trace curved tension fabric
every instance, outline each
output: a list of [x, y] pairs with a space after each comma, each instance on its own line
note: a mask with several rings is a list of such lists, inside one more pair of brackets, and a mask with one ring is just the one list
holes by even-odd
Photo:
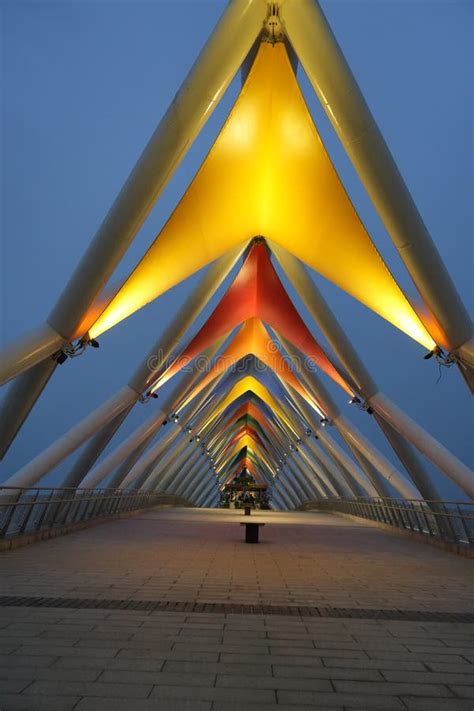
[[[294, 344], [350, 395], [354, 393], [334, 366], [314, 338], [291, 301], [273, 266], [266, 246], [262, 243], [254, 243], [234, 280], [209, 318], [177, 359], [165, 372], [159, 381], [159, 385], [163, 384], [221, 336], [230, 332], [239, 324], [249, 319], [258, 317], [283, 334], [290, 342]], [[271, 354], [267, 354], [272, 361]]]
[[203, 164], [175, 210], [151, 247], [90, 330], [91, 336], [96, 337], [233, 247], [258, 235], [274, 240], [321, 274], [429, 349], [434, 348], [434, 343], [378, 253], [347, 195], [326, 151], [307, 108], [283, 43], [270, 44], [263, 42], [235, 105]]

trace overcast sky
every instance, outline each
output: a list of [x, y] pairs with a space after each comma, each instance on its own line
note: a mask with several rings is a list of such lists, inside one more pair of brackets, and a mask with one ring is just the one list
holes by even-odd
[[[222, 2], [62, 0], [58, 2], [4, 0], [2, 6], [2, 178], [1, 345], [43, 322], [226, 4]], [[322, 6], [466, 305], [472, 309], [472, 196], [473, 174], [472, 129], [472, 3], [452, 1], [325, 1]], [[424, 349], [316, 274], [316, 280], [383, 391], [467, 463], [472, 463], [472, 412], [469, 394], [456, 368], [442, 372], [441, 382], [435, 361], [423, 361]], [[171, 319], [197, 278], [189, 279], [101, 337], [101, 348], [60, 366], [0, 467], [0, 480], [5, 479], [127, 382], [137, 364]], [[313, 117], [344, 184], [379, 250], [404, 288], [414, 293], [400, 260], [300, 67], [297, 74]], [[237, 78], [174, 176], [116, 273], [126, 275], [158, 232], [205, 156], [240, 87]], [[353, 421], [389, 456], [393, 456], [369, 416], [347, 407], [346, 400], [330, 385], [331, 391]], [[158, 404], [137, 405], [111, 446], [132, 431]], [[445, 498], [457, 498], [461, 493], [442, 476], [434, 474]], [[59, 482], [73, 460], [72, 456], [46, 481]]]

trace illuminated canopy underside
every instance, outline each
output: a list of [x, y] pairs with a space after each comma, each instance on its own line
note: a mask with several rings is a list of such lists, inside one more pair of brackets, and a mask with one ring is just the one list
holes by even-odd
[[202, 166], [177, 207], [149, 250], [90, 330], [91, 337], [97, 336], [232, 248], [258, 235], [274, 240], [314, 269], [429, 349], [434, 343], [382, 260], [355, 211], [331, 163], [306, 106], [283, 43], [262, 43], [244, 86], [224, 126]]
[[301, 384], [284, 359], [274, 342], [270, 337], [262, 322], [256, 318], [251, 318], [245, 322], [209, 371], [194, 388], [183, 404], [184, 408], [193, 398], [198, 395], [209, 382], [230, 368], [238, 361], [246, 355], [251, 354], [255, 355], [258, 359], [291, 385], [318, 413], [322, 415], [322, 410], [307, 391]]
[[[328, 375], [349, 394], [353, 394], [351, 390], [314, 338], [295, 308], [283, 286], [271, 262], [266, 247], [262, 244], [253, 244], [238, 274], [225, 294], [206, 322], [174, 363], [159, 380], [159, 386], [164, 383], [220, 337], [230, 332], [239, 324], [246, 320], [258, 317], [279, 331], [309, 357]], [[271, 358], [271, 346], [268, 339], [262, 348], [269, 347], [270, 351], [261, 358], [266, 364]]]

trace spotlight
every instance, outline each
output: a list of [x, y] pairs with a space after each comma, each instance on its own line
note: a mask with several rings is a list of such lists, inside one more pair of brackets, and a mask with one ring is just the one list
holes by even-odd
[[191, 427], [187, 427], [186, 431], [189, 435], [190, 434], [192, 433], [192, 429]]
[[179, 420], [179, 416], [177, 414], [173, 414], [175, 415], [172, 415], [172, 419], [174, 423], [177, 423]]
[[288, 452], [284, 452], [283, 455], [284, 457], [288, 457]]
[[305, 431], [306, 435], [309, 437], [311, 436], [312, 432], [313, 431], [309, 428], [308, 427]]
[[154, 393], [151, 393], [151, 397], [155, 398], [153, 399], [158, 399], [159, 396], [158, 395], [156, 392], [152, 392]]
[[361, 401], [360, 400], [357, 396], [353, 396], [349, 401], [349, 404], [360, 404]]
[[88, 341], [88, 342], [91, 347], [95, 348], [99, 348], [100, 346], [99, 342], [96, 339], [92, 338]]
[[200, 442], [200, 436], [198, 435], [196, 435], [196, 441], [199, 442]]
[[52, 357], [59, 365], [61, 365], [67, 360], [68, 356], [65, 352], [61, 351], [60, 351]]
[[326, 417], [322, 417], [324, 418], [321, 418], [320, 422], [323, 428], [324, 427], [330, 423]]

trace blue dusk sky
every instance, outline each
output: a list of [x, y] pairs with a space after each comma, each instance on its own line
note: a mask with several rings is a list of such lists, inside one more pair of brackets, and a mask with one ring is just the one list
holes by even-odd
[[[69, 277], [224, 8], [226, 2], [80, 0], [42, 1], [3, 0], [1, 5], [2, 157], [1, 342], [2, 346], [45, 320]], [[326, 0], [321, 4], [464, 302], [472, 310], [473, 155], [472, 126], [473, 94], [472, 3], [453, 0]], [[169, 323], [199, 277], [194, 275], [101, 337], [99, 350], [89, 349], [84, 356], [59, 367], [0, 466], [1, 482], [124, 385], [148, 350]], [[466, 463], [472, 463], [472, 400], [457, 369], [443, 370], [441, 380], [435, 360], [424, 361], [424, 349], [317, 274], [313, 275], [381, 389]], [[411, 296], [415, 292], [404, 267], [300, 66], [297, 74], [313, 118], [343, 182], [371, 236], [401, 285]], [[236, 77], [221, 103], [175, 173], [116, 272], [115, 278], [128, 273], [154, 238], [203, 160], [239, 91], [240, 77]], [[347, 399], [330, 383], [328, 388], [353, 422], [395, 463], [391, 450], [369, 416], [347, 406]], [[155, 400], [145, 406], [137, 405], [105, 453], [129, 434], [160, 404]], [[460, 498], [459, 490], [427, 464], [445, 498]], [[59, 484], [77, 453], [55, 470], [45, 481]], [[290, 289], [303, 314], [304, 308]]]

